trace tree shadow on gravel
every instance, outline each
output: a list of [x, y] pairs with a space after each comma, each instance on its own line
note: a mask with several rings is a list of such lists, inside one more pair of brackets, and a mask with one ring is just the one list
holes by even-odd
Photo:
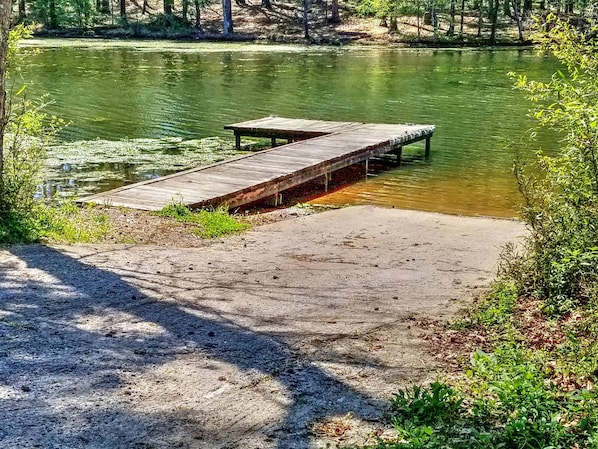
[[[385, 407], [384, 402], [354, 389], [298, 355], [276, 335], [249, 330], [234, 322], [201, 316], [202, 304], [180, 304], [172, 299], [153, 300], [114, 273], [85, 264], [54, 249], [42, 246], [9, 247], [13, 257], [0, 258], [0, 447], [87, 448], [213, 447], [230, 448], [276, 447], [280, 449], [309, 448], [310, 424], [319, 419], [353, 412], [356, 417], [368, 420], [378, 418]], [[255, 373], [273, 379], [283, 386], [287, 400], [284, 405], [284, 418], [256, 429], [234, 430], [243, 434], [226, 442], [204, 426], [209, 417], [198, 407], [189, 406], [179, 410], [165, 406], [162, 410], [143, 409], [143, 398], [131, 394], [130, 387], [136, 376], [190, 354], [199, 357], [207, 370], [212, 362], [233, 365], [246, 373]], [[120, 314], [128, 316], [126, 329], [114, 328], [107, 333], [100, 320]], [[10, 265], [26, 265], [29, 278], [11, 276], [14, 267]], [[254, 439], [245, 439], [252, 432], [256, 434]], [[231, 423], [221, 422], [221, 430]]]

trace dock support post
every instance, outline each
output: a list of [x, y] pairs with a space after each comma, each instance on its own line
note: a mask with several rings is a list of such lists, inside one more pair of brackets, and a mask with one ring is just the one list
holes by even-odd
[[271, 140], [271, 145], [272, 147], [276, 147], [277, 146], [277, 142], [275, 137], [272, 137]]
[[394, 152], [394, 153], [396, 156], [396, 166], [399, 167], [401, 166], [402, 159], [402, 155], [403, 147], [398, 147]]
[[427, 136], [429, 137], [426, 137], [425, 148], [425, 157], [427, 160], [430, 156], [430, 150], [431, 136]]
[[235, 133], [235, 146], [236, 150], [240, 150], [241, 142], [241, 136], [236, 130]]
[[365, 162], [365, 179], [367, 180], [369, 168], [369, 159], [366, 159]]
[[325, 192], [328, 192], [329, 187], [329, 183], [331, 180], [331, 173], [326, 173], [325, 176]]

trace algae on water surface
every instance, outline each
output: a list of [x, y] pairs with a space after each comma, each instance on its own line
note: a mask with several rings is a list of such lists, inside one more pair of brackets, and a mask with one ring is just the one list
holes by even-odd
[[56, 194], [63, 196], [70, 196], [88, 194], [143, 180], [150, 179], [194, 167], [207, 165], [244, 154], [251, 148], [251, 142], [246, 142], [245, 151], [235, 150], [233, 140], [217, 137], [189, 140], [169, 137], [160, 139], [135, 139], [116, 141], [97, 140], [63, 143], [48, 148], [48, 156], [43, 184], [38, 194], [41, 197], [51, 197]]

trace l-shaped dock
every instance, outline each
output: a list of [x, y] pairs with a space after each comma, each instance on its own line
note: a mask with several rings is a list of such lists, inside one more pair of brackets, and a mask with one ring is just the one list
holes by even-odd
[[[93, 203], [147, 210], [159, 210], [176, 201], [193, 208], [224, 205], [233, 208], [271, 198], [277, 203], [283, 191], [319, 178], [323, 179], [326, 187], [333, 172], [349, 166], [365, 162], [374, 157], [389, 153], [395, 154], [400, 165], [402, 147], [425, 139], [425, 157], [429, 156], [431, 138], [435, 129], [433, 125], [391, 124], [374, 124], [351, 122], [339, 122], [270, 117], [224, 126], [234, 132], [237, 148], [243, 136], [263, 137], [272, 139], [272, 148], [206, 166], [191, 169], [159, 178], [133, 184], [80, 199], [80, 203]], [[279, 139], [287, 140], [287, 144], [276, 146]]]

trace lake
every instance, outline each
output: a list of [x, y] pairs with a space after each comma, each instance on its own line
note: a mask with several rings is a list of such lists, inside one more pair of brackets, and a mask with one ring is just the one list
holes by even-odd
[[36, 40], [27, 42], [22, 55], [23, 71], [17, 83], [25, 82], [29, 98], [47, 94], [52, 101], [47, 110], [70, 123], [59, 135], [60, 145], [51, 148], [45, 191], [93, 192], [234, 156], [232, 135], [222, 129], [225, 124], [271, 115], [330, 120], [432, 124], [436, 126], [430, 160], [423, 160], [421, 146], [409, 150], [403, 167], [384, 171], [312, 201], [318, 204], [367, 204], [459, 214], [510, 217], [516, 215], [519, 199], [511, 170], [514, 148], [521, 148], [527, 156], [540, 147], [551, 152], [555, 136], [542, 135], [530, 146], [527, 132], [534, 124], [526, 115], [530, 105], [521, 93], [513, 90], [508, 71], [526, 73], [530, 78], [547, 80], [557, 68], [557, 62], [527, 49], [483, 50], [392, 49], [375, 47], [330, 48], [237, 44]]

